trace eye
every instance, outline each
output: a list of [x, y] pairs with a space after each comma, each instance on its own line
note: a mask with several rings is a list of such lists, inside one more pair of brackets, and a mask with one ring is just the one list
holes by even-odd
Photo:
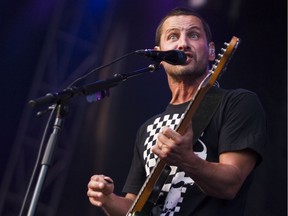
[[171, 34], [168, 36], [168, 40], [175, 40], [179, 37], [177, 35], [173, 33], [174, 34]]
[[199, 34], [195, 32], [191, 32], [189, 35], [190, 38], [194, 39], [198, 39], [199, 38]]

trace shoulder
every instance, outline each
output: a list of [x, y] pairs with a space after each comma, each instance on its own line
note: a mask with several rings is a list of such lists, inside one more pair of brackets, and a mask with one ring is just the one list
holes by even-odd
[[[248, 148], [253, 150], [262, 156], [264, 146], [265, 146], [267, 130], [266, 125], [266, 115], [263, 107], [257, 94], [251, 91], [244, 89], [235, 89], [233, 90], [224, 90], [225, 94], [221, 103], [218, 114], [218, 122], [221, 126], [221, 135], [222, 139], [229, 143], [233, 143], [233, 146], [227, 145], [229, 146], [222, 147], [221, 152], [230, 151], [231, 147], [238, 146], [237, 150]], [[236, 149], [234, 147], [233, 151]]]
[[237, 89], [220, 89], [218, 90], [224, 92], [224, 96], [228, 99], [230, 99], [242, 97], [253, 97], [258, 98], [257, 94], [256, 93], [246, 89], [239, 88]]
[[266, 114], [261, 102], [258, 96], [253, 92], [248, 90], [242, 89], [235, 89], [233, 90], [224, 90], [224, 95], [222, 99], [218, 108], [217, 114], [217, 118], [221, 124], [226, 124], [233, 125], [237, 124], [254, 125], [266, 125]]
[[249, 90], [243, 89], [239, 88], [241, 89], [222, 89], [222, 90], [224, 93], [223, 99], [221, 104], [223, 105], [221, 106], [228, 106], [231, 108], [236, 108], [240, 109], [241, 108], [248, 107], [258, 109], [263, 109], [261, 102], [257, 94], [256, 93]]

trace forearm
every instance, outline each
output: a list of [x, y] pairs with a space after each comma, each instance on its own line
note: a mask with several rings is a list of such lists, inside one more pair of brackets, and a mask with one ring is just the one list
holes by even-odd
[[190, 176], [204, 193], [211, 196], [223, 199], [230, 199], [234, 198], [237, 193], [243, 182], [240, 172], [236, 166], [218, 163], [212, 163], [197, 157], [193, 163], [185, 163], [182, 168], [186, 174]]
[[219, 155], [219, 162], [209, 162], [197, 156], [193, 151], [191, 147], [192, 137], [192, 128], [191, 125], [183, 136], [168, 128], [163, 128], [161, 134], [159, 132], [157, 144], [152, 147], [152, 151], [168, 164], [177, 166], [193, 179], [203, 192], [207, 195], [223, 199], [233, 199], [238, 192], [246, 178], [254, 168], [257, 160], [257, 155], [253, 150], [247, 149], [236, 151], [224, 152]]
[[113, 193], [114, 194], [109, 195], [109, 201], [105, 203], [102, 207], [102, 208], [106, 214], [106, 215], [117, 216], [125, 216], [133, 202], [133, 200], [129, 199], [130, 198], [118, 196]]

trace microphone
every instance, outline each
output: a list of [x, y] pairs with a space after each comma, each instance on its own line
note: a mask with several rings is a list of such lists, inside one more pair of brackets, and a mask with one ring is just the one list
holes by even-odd
[[162, 51], [158, 51], [151, 49], [143, 49], [135, 51], [136, 54], [144, 56], [151, 58], [155, 61], [161, 62], [159, 61], [164, 61], [173, 65], [185, 65], [186, 63], [187, 56], [186, 55], [183, 51], [178, 50]]

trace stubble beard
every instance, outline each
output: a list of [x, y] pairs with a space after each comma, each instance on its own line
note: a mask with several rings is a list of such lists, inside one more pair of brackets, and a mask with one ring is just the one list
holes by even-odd
[[166, 69], [167, 74], [175, 81], [178, 82], [185, 80], [195, 80], [198, 78], [203, 76], [203, 74], [205, 74], [207, 70], [207, 64], [202, 64], [201, 66], [195, 67], [195, 65], [190, 67], [176, 66], [170, 68], [170, 67]]

